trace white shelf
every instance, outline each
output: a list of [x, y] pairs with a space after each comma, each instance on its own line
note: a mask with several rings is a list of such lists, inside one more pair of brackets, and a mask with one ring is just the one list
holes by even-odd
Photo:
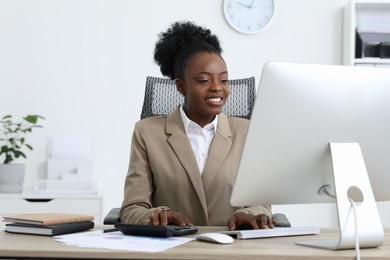
[[356, 29], [360, 26], [364, 30], [368, 30], [371, 32], [386, 32], [390, 33], [390, 0], [352, 0], [344, 7], [343, 42], [343, 65], [350, 65], [371, 66], [376, 67], [390, 67], [390, 59], [372, 58], [355, 58], [356, 34]]
[[390, 68], [390, 59], [371, 58], [362, 58], [358, 59], [353, 59], [353, 60], [352, 64], [346, 64], [349, 65], [362, 66], [369, 67], [388, 68]]

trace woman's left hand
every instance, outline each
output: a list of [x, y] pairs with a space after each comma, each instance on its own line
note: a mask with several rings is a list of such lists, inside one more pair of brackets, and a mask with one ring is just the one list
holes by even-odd
[[236, 214], [229, 218], [227, 225], [228, 226], [230, 230], [245, 229], [258, 229], [273, 228], [276, 223], [276, 221], [274, 220], [269, 216], [265, 214], [253, 215], [240, 212]]

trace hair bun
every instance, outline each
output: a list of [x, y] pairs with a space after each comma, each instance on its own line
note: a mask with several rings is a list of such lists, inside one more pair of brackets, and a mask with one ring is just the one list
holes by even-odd
[[[196, 25], [194, 22], [188, 21], [174, 22], [166, 32], [159, 33], [158, 40], [155, 46], [154, 57], [155, 62], [159, 65], [162, 74], [173, 79], [176, 77], [175, 72], [175, 60], [177, 60], [176, 54], [181, 50], [191, 45], [194, 45], [186, 49], [186, 55], [185, 60], [197, 53], [204, 51], [212, 51], [221, 54], [222, 50], [217, 36], [213, 35], [210, 30]], [[197, 47], [200, 44], [190, 44], [196, 42], [204, 43]], [[205, 47], [208, 45], [212, 47]]]

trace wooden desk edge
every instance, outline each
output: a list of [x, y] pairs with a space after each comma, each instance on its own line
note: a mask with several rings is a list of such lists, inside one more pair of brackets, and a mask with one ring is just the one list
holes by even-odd
[[[321, 229], [321, 234], [312, 236], [300, 236], [245, 240], [236, 240], [233, 244], [225, 245], [194, 241], [185, 244], [160, 253], [153, 253], [135, 252], [101, 249], [74, 247], [53, 241], [52, 237], [37, 236], [31, 235], [12, 234], [1, 231], [0, 236], [0, 258], [16, 258], [21, 259], [45, 258], [58, 259], [62, 258], [93, 259], [193, 259], [221, 259], [225, 260], [232, 259], [236, 260], [239, 259], [247, 260], [258, 259], [311, 259], [315, 258], [320, 259], [350, 259], [355, 256], [355, 250], [346, 250], [332, 251], [312, 248], [295, 245], [295, 241], [315, 239], [338, 239], [338, 234], [337, 229]], [[381, 247], [361, 250], [361, 257], [371, 257], [379, 259], [388, 259], [390, 255], [390, 229], [385, 229], [385, 242]], [[199, 233], [219, 231], [227, 229], [223, 227], [199, 227]], [[112, 226], [98, 226], [93, 230], [101, 230]]]

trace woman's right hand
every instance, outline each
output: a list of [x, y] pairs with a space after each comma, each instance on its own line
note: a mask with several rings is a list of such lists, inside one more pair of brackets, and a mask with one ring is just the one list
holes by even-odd
[[147, 223], [151, 225], [162, 226], [172, 225], [183, 226], [194, 226], [183, 214], [171, 210], [163, 209], [157, 209], [147, 217]]

